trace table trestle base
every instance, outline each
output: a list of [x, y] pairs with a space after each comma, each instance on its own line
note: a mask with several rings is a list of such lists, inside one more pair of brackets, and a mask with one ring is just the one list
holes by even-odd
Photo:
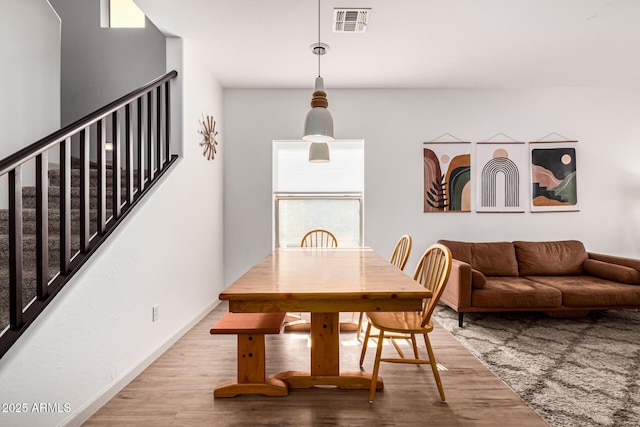
[[[334, 386], [340, 389], [359, 390], [369, 390], [371, 387], [372, 376], [368, 373], [362, 372], [342, 372], [338, 375], [334, 376], [324, 375], [320, 376], [316, 375], [311, 375], [310, 371], [286, 371], [272, 376], [272, 378], [281, 380], [287, 384], [290, 389], [300, 389], [311, 388], [317, 386]], [[377, 378], [376, 390], [383, 390], [384, 387], [382, 378]]]

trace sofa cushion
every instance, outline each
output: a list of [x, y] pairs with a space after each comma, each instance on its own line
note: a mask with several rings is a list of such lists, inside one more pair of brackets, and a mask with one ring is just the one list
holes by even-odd
[[450, 249], [453, 258], [454, 258], [472, 265], [472, 243], [468, 242], [464, 242], [445, 240], [438, 240], [438, 243], [442, 244], [446, 246]]
[[518, 276], [518, 265], [514, 245], [510, 242], [492, 242], [488, 243], [474, 243], [472, 247], [472, 259], [471, 263], [472, 267], [480, 271], [486, 276]]
[[520, 308], [546, 308], [559, 307], [562, 302], [562, 293], [557, 289], [520, 277], [506, 277], [487, 277], [485, 286], [481, 289], [474, 289], [472, 295], [472, 307], [500, 308], [512, 308], [516, 310]]
[[484, 274], [478, 270], [474, 269], [473, 268], [471, 272], [472, 282], [472, 287], [476, 289], [483, 289], [486, 284], [486, 278]]
[[585, 273], [605, 279], [626, 284], [640, 285], [640, 272], [634, 268], [624, 266], [591, 259], [586, 259], [583, 266]]
[[589, 257], [582, 243], [578, 241], [533, 242], [516, 241], [514, 243], [520, 276], [550, 275], [579, 275], [583, 274], [583, 263]]
[[511, 242], [497, 242], [479, 243], [463, 242], [444, 240], [437, 241], [446, 246], [451, 250], [453, 258], [463, 261], [471, 265], [475, 269], [480, 271], [486, 276], [518, 276], [518, 266], [515, 249]]
[[576, 276], [532, 276], [526, 278], [549, 287], [552, 287], [562, 292], [562, 305], [572, 307], [583, 307], [612, 308], [623, 306], [636, 306], [640, 305], [640, 286], [629, 285], [619, 283], [596, 277], [585, 275], [580, 275]]

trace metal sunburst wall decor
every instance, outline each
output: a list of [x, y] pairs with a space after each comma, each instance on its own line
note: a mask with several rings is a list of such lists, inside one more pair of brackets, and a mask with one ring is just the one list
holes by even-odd
[[207, 115], [204, 119], [200, 121], [201, 129], [197, 131], [202, 135], [204, 139], [199, 145], [204, 148], [203, 152], [203, 156], [207, 158], [207, 160], [213, 160], [217, 151], [216, 146], [218, 143], [216, 137], [218, 133], [215, 129], [216, 123], [212, 116]]

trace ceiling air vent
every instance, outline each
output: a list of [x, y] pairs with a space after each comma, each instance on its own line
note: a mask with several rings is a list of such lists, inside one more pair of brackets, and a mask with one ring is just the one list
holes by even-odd
[[365, 32], [371, 10], [370, 8], [361, 9], [339, 8], [334, 8], [334, 32], [343, 33], [360, 33]]

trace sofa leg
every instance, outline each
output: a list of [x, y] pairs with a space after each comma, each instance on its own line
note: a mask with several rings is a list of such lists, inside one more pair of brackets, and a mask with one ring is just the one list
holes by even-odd
[[459, 320], [458, 318], [459, 327], [462, 328], [463, 326], [463, 317], [464, 313], [460, 312], [461, 313], [458, 313]]

